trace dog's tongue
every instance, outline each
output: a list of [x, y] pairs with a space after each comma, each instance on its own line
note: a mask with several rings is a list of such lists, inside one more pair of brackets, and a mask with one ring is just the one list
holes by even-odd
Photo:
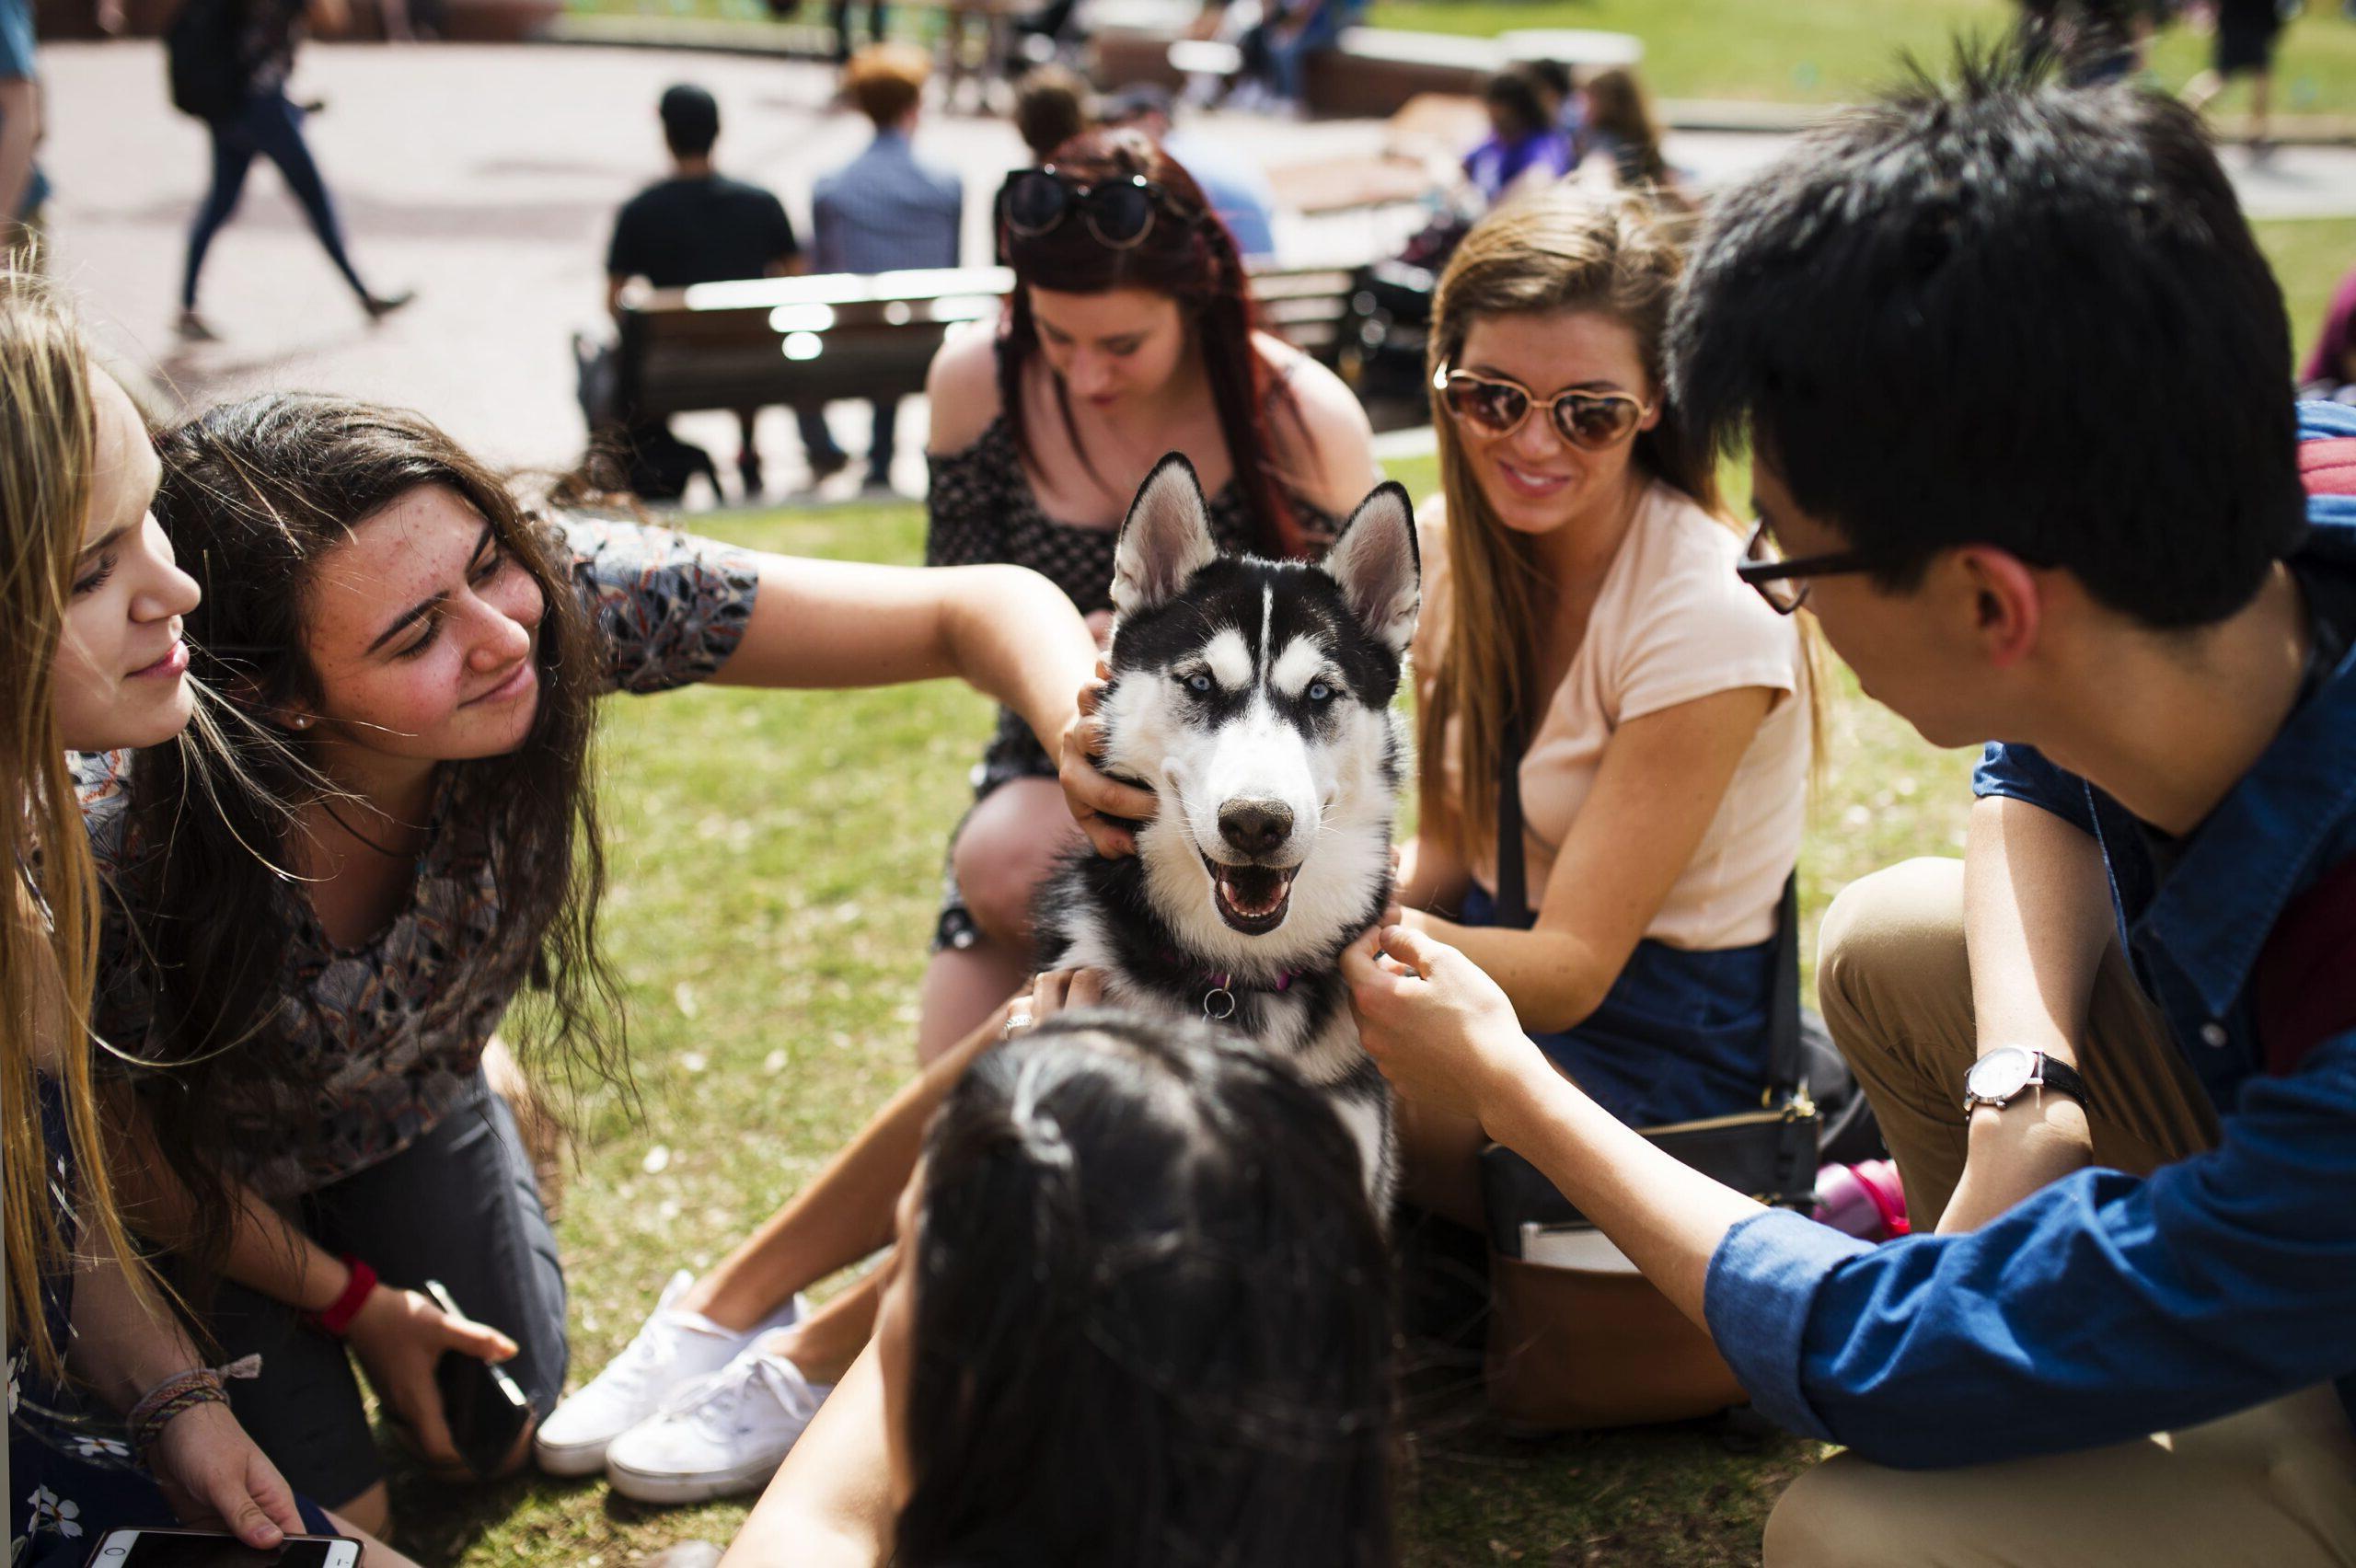
[[1267, 916], [1282, 905], [1288, 891], [1290, 877], [1285, 872], [1264, 867], [1241, 866], [1221, 868], [1218, 877], [1220, 892], [1229, 907], [1247, 918]]

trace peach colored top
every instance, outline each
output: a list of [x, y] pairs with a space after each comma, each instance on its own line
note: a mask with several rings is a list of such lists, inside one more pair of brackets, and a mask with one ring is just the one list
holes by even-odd
[[[1682, 493], [1656, 482], [1606, 573], [1579, 649], [1532, 734], [1519, 769], [1529, 898], [1541, 905], [1556, 858], [1593, 786], [1602, 755], [1620, 724], [1728, 689], [1762, 686], [1782, 693], [1746, 750], [1715, 818], [1645, 935], [1676, 949], [1707, 951], [1750, 945], [1773, 937], [1783, 883], [1794, 867], [1801, 836], [1811, 740], [1804, 692], [1807, 674], [1796, 628], [1735, 575], [1740, 539]], [[1415, 650], [1421, 660], [1437, 659], [1452, 613], [1444, 504], [1437, 496], [1422, 509], [1424, 609]], [[1494, 891], [1497, 859], [1494, 844], [1469, 857], [1474, 876]], [[1452, 795], [1458, 790], [1453, 728], [1438, 765]]]

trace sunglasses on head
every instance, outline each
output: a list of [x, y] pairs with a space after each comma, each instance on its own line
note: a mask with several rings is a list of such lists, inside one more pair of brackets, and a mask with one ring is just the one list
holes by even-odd
[[1566, 390], [1542, 400], [1523, 385], [1507, 378], [1442, 368], [1432, 382], [1450, 417], [1496, 437], [1509, 436], [1521, 426], [1534, 406], [1544, 405], [1556, 433], [1569, 445], [1587, 451], [1604, 450], [1630, 437], [1651, 409], [1631, 394]]
[[998, 207], [1000, 222], [1014, 236], [1030, 239], [1052, 232], [1077, 213], [1097, 241], [1114, 249], [1127, 249], [1143, 242], [1154, 225], [1157, 208], [1168, 199], [1164, 188], [1138, 175], [1120, 176], [1093, 184], [1085, 183], [1049, 166], [1013, 172], [999, 190]]

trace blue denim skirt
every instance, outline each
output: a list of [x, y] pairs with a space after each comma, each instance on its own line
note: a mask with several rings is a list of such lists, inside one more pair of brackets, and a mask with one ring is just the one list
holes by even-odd
[[[1581, 1024], [1562, 1032], [1531, 1033], [1531, 1040], [1588, 1095], [1624, 1122], [1640, 1128], [1759, 1109], [1768, 1076], [1776, 940], [1734, 949], [1692, 951], [1641, 940], [1601, 1004]], [[1500, 926], [1493, 894], [1475, 883], [1464, 897], [1461, 923], [1472, 928]]]

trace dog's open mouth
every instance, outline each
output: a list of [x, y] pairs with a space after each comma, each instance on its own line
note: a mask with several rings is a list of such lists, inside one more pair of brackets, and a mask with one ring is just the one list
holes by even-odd
[[1299, 867], [1286, 868], [1222, 864], [1204, 855], [1204, 862], [1213, 880], [1214, 898], [1219, 916], [1231, 928], [1248, 935], [1263, 934], [1278, 927], [1288, 913], [1290, 889]]

